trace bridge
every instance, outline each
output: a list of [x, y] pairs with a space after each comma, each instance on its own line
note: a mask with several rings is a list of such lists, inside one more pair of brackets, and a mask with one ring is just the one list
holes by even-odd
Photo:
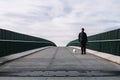
[[[14, 32], [7, 31], [4, 30], [0, 31], [1, 35], [2, 36], [4, 31], [5, 36], [1, 37], [0, 44], [1, 48], [0, 51], [0, 80], [49, 80], [119, 80], [120, 78], [120, 39], [119, 41], [120, 34], [119, 36], [120, 29], [114, 31], [117, 32], [117, 38], [109, 38], [109, 40], [98, 40], [98, 35], [96, 40], [92, 35], [89, 39], [87, 53], [86, 55], [81, 55], [80, 44], [79, 46], [77, 40], [72, 41], [65, 47], [58, 47], [52, 42], [48, 40], [38, 38], [31, 36], [15, 33], [18, 35], [17, 36], [10, 38], [12, 37], [8, 36], [11, 35], [10, 33], [15, 34]], [[106, 46], [110, 49], [105, 48], [105, 50], [101, 47], [106, 47]], [[73, 52], [73, 49], [76, 49], [76, 52]], [[9, 32], [9, 35], [7, 33], [5, 35], [5, 32]], [[111, 47], [107, 45], [111, 45], [113, 47]], [[107, 34], [109, 34], [108, 31]]]

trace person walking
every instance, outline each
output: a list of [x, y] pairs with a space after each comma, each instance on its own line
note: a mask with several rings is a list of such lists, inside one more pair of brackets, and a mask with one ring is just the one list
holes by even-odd
[[88, 41], [87, 36], [88, 35], [84, 32], [84, 28], [82, 28], [80, 33], [79, 34], [78, 38], [79, 37], [78, 41], [79, 40], [81, 47], [81, 54], [86, 54], [86, 45]]

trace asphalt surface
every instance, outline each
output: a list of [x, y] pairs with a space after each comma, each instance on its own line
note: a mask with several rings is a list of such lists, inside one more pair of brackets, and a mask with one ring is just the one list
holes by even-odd
[[73, 53], [73, 48], [67, 47], [52, 47], [35, 53], [25, 57], [12, 61], [0, 66], [0, 80], [37, 80], [120, 80], [120, 65], [95, 56], [88, 53], [86, 55], [82, 55], [80, 54], [80, 50], [76, 49], [76, 53]]

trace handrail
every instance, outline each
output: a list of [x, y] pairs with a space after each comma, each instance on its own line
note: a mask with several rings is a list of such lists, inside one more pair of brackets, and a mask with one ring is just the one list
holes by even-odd
[[109, 42], [120, 41], [120, 39], [112, 39], [110, 40], [99, 40], [87, 41], [90, 42]]
[[0, 41], [1, 41], [5, 42], [3, 41], [11, 42], [26, 42], [31, 43], [29, 42], [34, 43], [47, 43], [49, 42], [41, 41], [31, 41], [19, 40], [4, 40], [0, 39]]

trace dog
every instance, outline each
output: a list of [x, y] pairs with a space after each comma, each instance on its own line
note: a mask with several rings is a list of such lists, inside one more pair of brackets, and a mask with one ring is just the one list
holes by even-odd
[[73, 49], [73, 53], [76, 54], [76, 49]]

